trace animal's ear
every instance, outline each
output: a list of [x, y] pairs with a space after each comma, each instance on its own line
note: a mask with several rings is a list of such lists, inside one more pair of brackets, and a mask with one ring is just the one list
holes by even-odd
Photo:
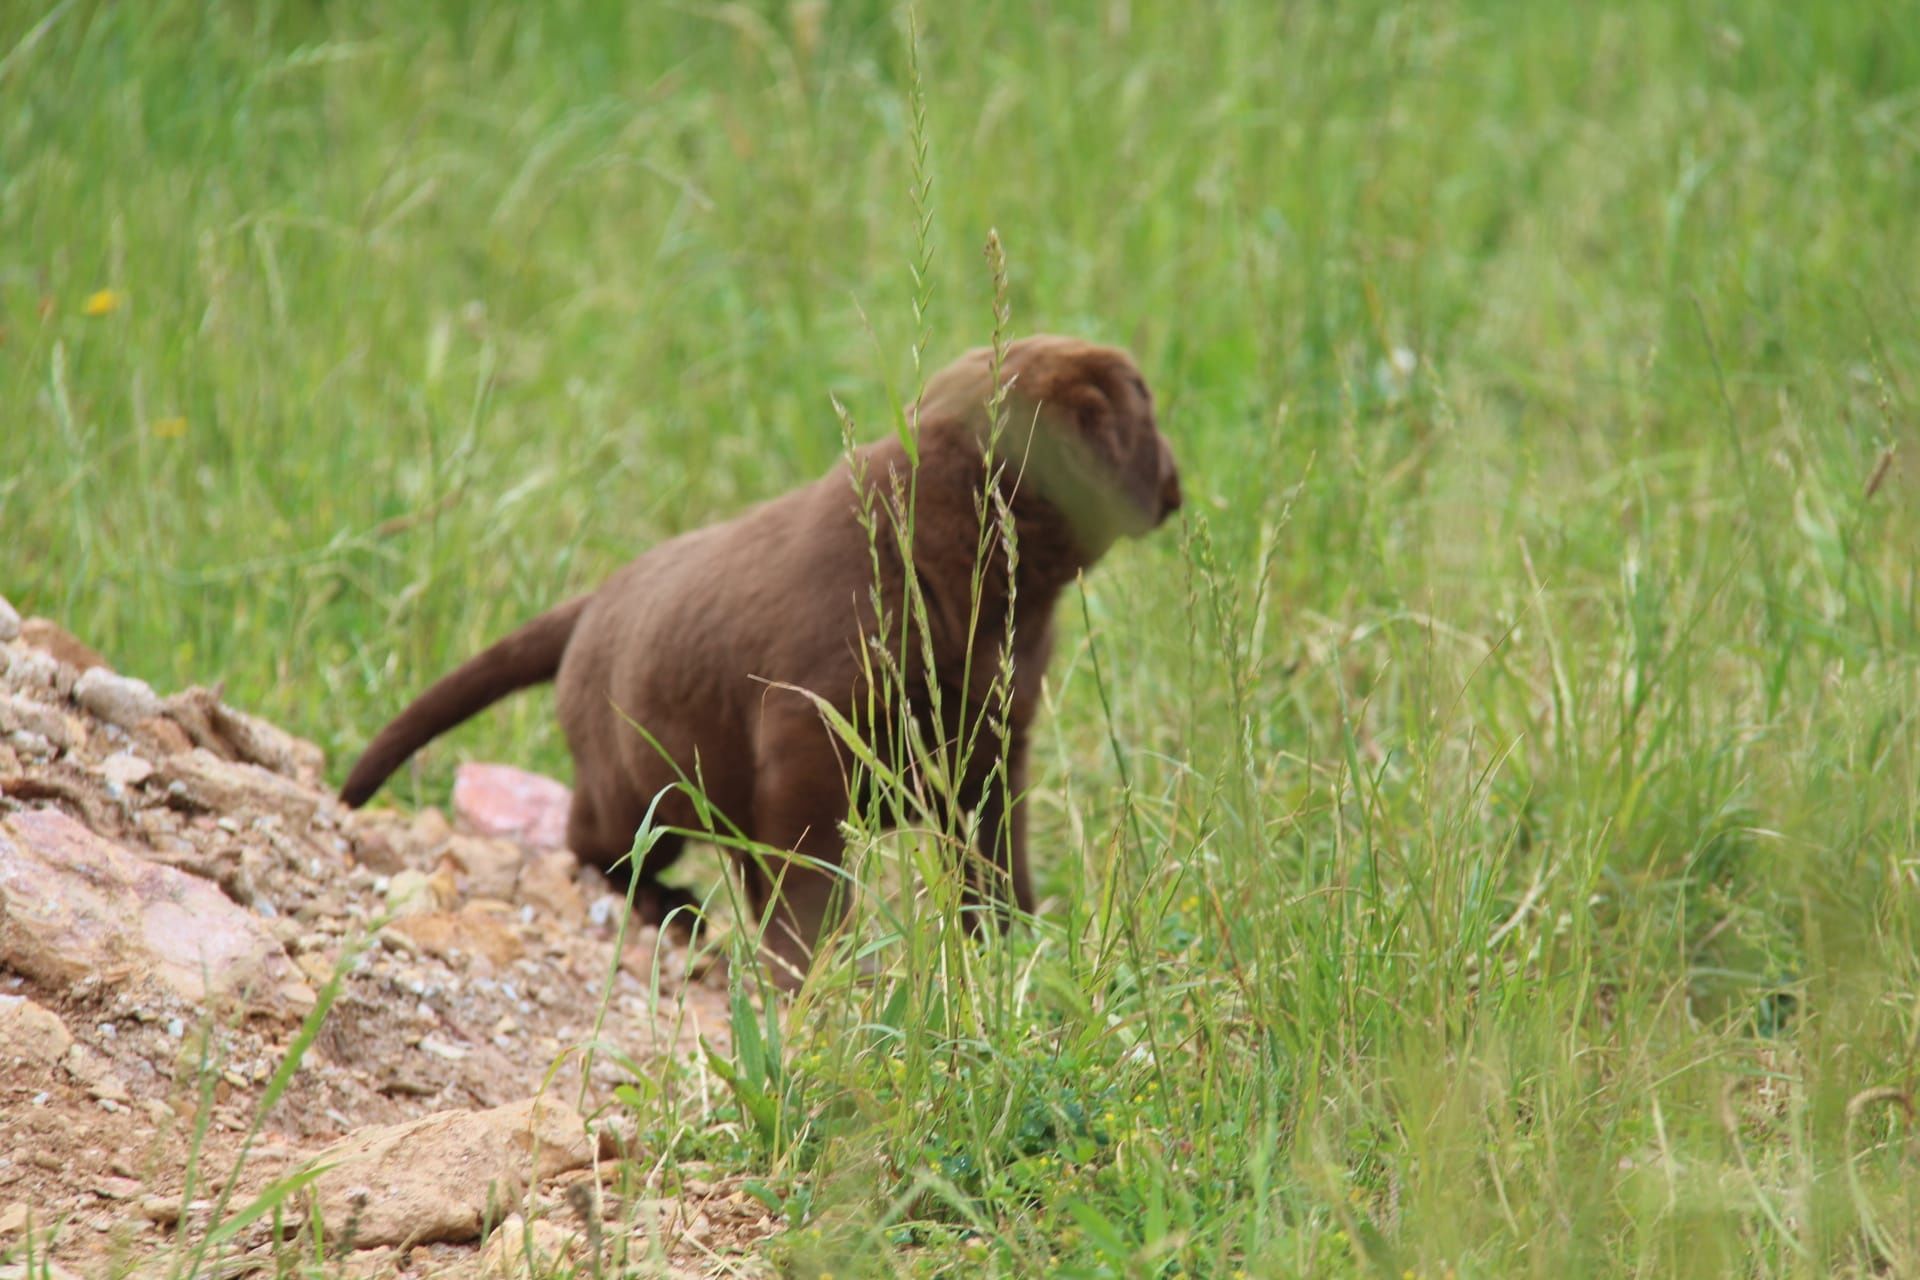
[[1056, 402], [1089, 466], [1084, 479], [1098, 490], [1107, 525], [1117, 534], [1137, 535], [1159, 523], [1179, 500], [1171, 495], [1169, 475], [1173, 474], [1171, 455], [1155, 424], [1151, 394], [1130, 362], [1101, 351], [1078, 360], [1068, 374], [1056, 383]]
[[1095, 378], [1076, 378], [1068, 386], [1065, 408], [1082, 437], [1111, 451], [1119, 425], [1113, 401]]
[[1109, 348], [1089, 348], [1072, 354], [1062, 361], [1053, 381], [1053, 392], [1072, 411], [1083, 434], [1089, 437], [1117, 434], [1124, 439], [1142, 428], [1152, 428], [1153, 398], [1139, 370], [1125, 354]]

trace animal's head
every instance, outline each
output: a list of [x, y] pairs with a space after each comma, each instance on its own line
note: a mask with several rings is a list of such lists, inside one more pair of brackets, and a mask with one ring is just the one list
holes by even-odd
[[[1037, 334], [1006, 347], [999, 375], [1008, 392], [994, 449], [1022, 489], [1031, 488], [1063, 514], [1090, 563], [1121, 537], [1138, 536], [1158, 526], [1182, 504], [1179, 474], [1170, 446], [1157, 427], [1152, 397], [1136, 365], [1124, 351], [1068, 337]], [[931, 379], [919, 405], [923, 433], [962, 426], [983, 446], [991, 437], [992, 351], [975, 348]]]

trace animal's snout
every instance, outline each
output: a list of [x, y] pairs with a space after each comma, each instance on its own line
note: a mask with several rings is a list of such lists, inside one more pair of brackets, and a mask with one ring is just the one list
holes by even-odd
[[1158, 523], [1163, 522], [1181, 507], [1183, 500], [1178, 470], [1170, 448], [1163, 438], [1159, 445], [1161, 463], [1160, 508]]

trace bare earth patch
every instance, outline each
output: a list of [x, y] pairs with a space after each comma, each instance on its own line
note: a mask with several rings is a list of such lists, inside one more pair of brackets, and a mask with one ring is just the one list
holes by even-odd
[[[602, 994], [609, 993], [599, 1040], [642, 1064], [727, 1040], [725, 976], [652, 930], [635, 931], [615, 961], [622, 901], [560, 846], [565, 788], [500, 766], [469, 767], [455, 791], [455, 815], [344, 810], [324, 786], [320, 750], [198, 688], [167, 696], [109, 669], [99, 655], [49, 621], [19, 617], [0, 599], [0, 1276], [32, 1255], [69, 1274], [160, 1273], [197, 1244], [273, 1076], [336, 970], [347, 967], [339, 995], [298, 1072], [258, 1125], [227, 1213], [247, 1205], [261, 1188], [322, 1161], [329, 1167], [284, 1205], [286, 1215], [323, 1219], [329, 1252], [349, 1252], [348, 1275], [514, 1273], [584, 1263], [590, 1249], [679, 1275], [752, 1272], [751, 1247], [774, 1229], [758, 1203], [721, 1179], [697, 1180], [684, 1200], [664, 1195], [610, 1090], [627, 1077], [602, 1056], [582, 1073]], [[237, 1273], [272, 1266], [271, 1214], [222, 1245]]]

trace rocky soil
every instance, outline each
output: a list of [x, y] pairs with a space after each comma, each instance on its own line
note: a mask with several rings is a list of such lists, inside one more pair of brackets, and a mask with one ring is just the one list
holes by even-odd
[[[751, 1273], [753, 1243], [773, 1230], [760, 1205], [726, 1180], [648, 1161], [611, 1089], [629, 1077], [602, 1055], [583, 1079], [583, 1052], [612, 974], [601, 1040], [642, 1065], [726, 1040], [725, 976], [673, 940], [638, 929], [615, 957], [622, 900], [562, 847], [566, 788], [503, 766], [464, 766], [447, 815], [344, 810], [325, 788], [319, 749], [199, 688], [162, 696], [45, 619], [22, 619], [0, 598], [0, 1275], [37, 1274], [161, 1274], [199, 1251], [206, 1274], [285, 1269], [269, 1214], [207, 1247], [208, 1222], [222, 1185], [245, 1149], [228, 1217], [266, 1187], [322, 1164], [324, 1171], [285, 1200], [282, 1215], [320, 1217], [332, 1275], [525, 1274], [530, 1254], [546, 1269], [687, 1275]], [[261, 1115], [263, 1095], [336, 972], [339, 994], [281, 1098]]]

